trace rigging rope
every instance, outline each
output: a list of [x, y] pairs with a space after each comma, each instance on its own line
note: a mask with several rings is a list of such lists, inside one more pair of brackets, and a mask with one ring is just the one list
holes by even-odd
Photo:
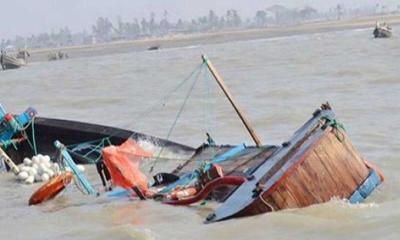
[[[163, 108], [173, 95], [175, 93], [182, 87], [190, 80], [191, 80], [196, 73], [200, 72], [204, 65], [204, 63], [201, 63], [195, 67], [193, 71], [172, 89], [167, 92], [162, 98], [146, 109], [142, 111], [135, 114], [134, 119], [144, 119], [146, 118], [158, 108], [160, 107], [160, 104]], [[110, 138], [119, 134], [120, 132], [125, 131], [124, 129], [132, 129], [133, 128], [133, 124], [137, 124], [137, 122], [141, 123], [141, 121], [136, 121], [133, 123], [129, 123], [121, 128], [125, 128], [120, 130], [115, 131], [112, 135], [107, 136]], [[133, 131], [133, 132], [130, 136], [130, 138], [136, 134], [137, 133]], [[140, 124], [139, 124], [135, 126], [140, 126]]]
[[[36, 156], [38, 154], [37, 150], [36, 141], [35, 133], [34, 124], [35, 117], [33, 117], [29, 123], [24, 127], [23, 127], [20, 129], [19, 130], [21, 134], [27, 141], [30, 147], [33, 151]], [[32, 131], [31, 135], [32, 139], [32, 143], [26, 131], [29, 127], [30, 125], [31, 127], [31, 131]], [[19, 123], [18, 124], [19, 126]]]
[[[96, 152], [100, 155], [95, 159], [90, 158], [89, 155], [96, 151], [101, 149], [108, 144], [108, 145], [112, 145], [110, 139], [114, 136], [125, 130], [121, 129], [114, 132], [107, 137], [95, 140], [73, 144], [67, 146], [67, 151], [71, 153], [72, 152], [86, 160], [90, 163], [94, 163], [100, 160], [102, 156], [100, 151]], [[154, 104], [145, 110], [137, 114], [138, 116], [134, 119], [143, 119], [147, 117], [159, 107], [164, 107], [171, 97], [190, 80], [195, 76], [195, 79], [188, 95], [184, 101], [183, 107], [185, 106], [188, 99], [193, 89], [199, 75], [202, 71], [204, 64], [205, 63], [201, 63], [185, 78], [172, 89], [158, 101]], [[169, 131], [167, 136], [167, 140], [168, 140], [175, 126], [177, 121], [181, 114], [184, 108], [181, 108], [178, 113], [172, 127]], [[88, 153], [84, 154], [80, 154], [75, 151], [87, 148], [91, 149]], [[164, 147], [162, 147], [156, 159], [161, 159], [160, 155], [162, 152]], [[32, 148], [36, 150], [36, 143], [32, 144], [29, 142]], [[137, 132], [133, 132], [129, 137], [130, 138], [134, 136]], [[136, 122], [143, 123], [140, 121], [134, 121]], [[177, 158], [176, 158], [176, 160], [182, 160]], [[96, 146], [90, 146], [94, 144]], [[172, 160], [172, 158], [167, 158]], [[128, 127], [129, 129], [132, 127]]]
[[[190, 97], [197, 82], [198, 78], [202, 71], [204, 66], [203, 62], [200, 66], [200, 68], [196, 75], [192, 84], [187, 94], [186, 95], [182, 105], [181, 106], [170, 128], [166, 137], [166, 140], [169, 140], [170, 137], [181, 115]], [[150, 168], [149, 173], [153, 173], [151, 172], [153, 171], [157, 161], [154, 161], [153, 165]], [[164, 147], [162, 147], [157, 156], [156, 159], [160, 157], [164, 149]]]
[[161, 103], [162, 107], [164, 107], [167, 102], [175, 92], [179, 90], [181, 87], [185, 85], [185, 83], [189, 81], [197, 72], [198, 75], [200, 71], [201, 72], [204, 65], [204, 63], [202, 63], [197, 67], [182, 81], [173, 89], [157, 102], [152, 106], [148, 108], [149, 109], [142, 112], [143, 113], [137, 114], [141, 117], [144, 118], [146, 117], [156, 109]]

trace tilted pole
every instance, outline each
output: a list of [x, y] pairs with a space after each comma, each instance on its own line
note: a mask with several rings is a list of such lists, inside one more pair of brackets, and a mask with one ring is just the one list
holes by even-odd
[[202, 58], [204, 62], [207, 66], [213, 76], [224, 93], [232, 105], [238, 115], [253, 139], [257, 146], [261, 146], [262, 144], [260, 139], [256, 133], [254, 128], [252, 127], [239, 107], [234, 100], [232, 95], [229, 90], [226, 86], [224, 82], [224, 81], [208, 58], [204, 55], [202, 55]]
[[14, 174], [18, 175], [20, 171], [19, 167], [14, 163], [11, 159], [4, 151], [0, 146], [0, 158], [2, 158], [5, 163], [9, 166], [12, 172], [14, 172]]

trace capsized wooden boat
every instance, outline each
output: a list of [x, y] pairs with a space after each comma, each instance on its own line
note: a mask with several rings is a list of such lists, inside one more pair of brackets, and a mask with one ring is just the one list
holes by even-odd
[[392, 28], [388, 25], [385, 23], [381, 23], [377, 22], [376, 25], [375, 30], [374, 28], [373, 34], [375, 38], [390, 38], [392, 35]]
[[[69, 152], [76, 163], [84, 164], [91, 163], [88, 159], [98, 159], [100, 157], [100, 151], [93, 151], [93, 145], [88, 144], [92, 142], [97, 143], [105, 138], [111, 144], [118, 145], [130, 138], [139, 142], [144, 141], [152, 144], [157, 147], [162, 148], [164, 152], [169, 152], [173, 153], [177, 156], [187, 157], [193, 155], [194, 149], [188, 146], [152, 136], [128, 130], [112, 127], [75, 121], [38, 117], [34, 117], [24, 131], [20, 132], [13, 136], [14, 139], [26, 138], [26, 140], [20, 141], [15, 149], [11, 146], [7, 147], [5, 151], [16, 164], [21, 163], [25, 157], [31, 158], [34, 154], [32, 146], [34, 142], [38, 152], [44, 155], [48, 155], [55, 161], [59, 156], [59, 152], [54, 146], [54, 142], [58, 140], [67, 146], [72, 146]], [[0, 137], [8, 128], [8, 124], [4, 118], [0, 119], [3, 128], [0, 131]]]
[[[252, 147], [228, 146], [214, 146], [206, 145], [198, 149], [191, 159], [177, 168], [173, 173], [180, 175], [180, 179], [174, 183], [172, 187], [192, 179], [196, 171], [200, 183], [195, 185], [202, 185], [202, 175], [209, 175], [209, 172], [203, 171], [204, 167], [194, 171], [193, 170], [205, 164], [216, 163], [221, 167], [225, 175], [230, 177], [238, 176], [229, 187], [212, 189], [207, 184], [219, 187], [218, 180], [225, 183], [223, 174], [217, 174], [208, 178], [209, 182], [199, 191], [200, 196], [203, 192], [210, 193], [209, 198], [223, 202], [219, 208], [205, 219], [207, 223], [224, 220], [232, 218], [248, 216], [290, 208], [299, 208], [328, 201], [335, 197], [348, 200], [352, 203], [363, 202], [383, 180], [383, 175], [380, 171], [364, 160], [352, 144], [345, 132], [343, 126], [336, 120], [335, 115], [328, 103], [324, 104], [312, 114], [312, 118], [296, 131], [291, 139], [280, 146], [264, 146], [247, 120], [238, 107], [215, 68], [207, 58], [203, 57], [213, 75], [235, 109], [256, 144]], [[168, 200], [164, 203], [175, 205], [191, 204], [202, 199], [198, 196], [173, 200]], [[186, 174], [192, 170], [192, 175]], [[243, 176], [248, 180], [243, 182]]]
[[362, 202], [383, 179], [379, 175], [378, 170], [371, 168], [354, 147], [345, 132], [335, 118], [334, 114], [329, 105], [323, 105], [321, 109], [314, 112], [313, 117], [298, 130], [289, 141], [284, 143], [260, 162], [256, 162], [245, 174], [248, 180], [236, 189], [229, 196], [216, 211], [208, 216], [206, 222], [212, 222], [253, 215], [290, 208], [299, 208], [328, 201], [333, 198], [348, 199], [352, 202]]
[[[248, 216], [282, 209], [303, 207], [328, 201], [333, 197], [346, 198], [353, 203], [362, 201], [383, 181], [383, 177], [378, 170], [364, 160], [351, 143], [341, 125], [337, 120], [329, 104], [324, 104], [312, 114], [312, 118], [308, 121], [295, 133], [291, 139], [280, 146], [271, 146], [262, 144], [254, 129], [238, 107], [222, 80], [208, 59], [202, 57], [242, 121], [256, 144], [256, 146], [244, 146], [216, 145], [211, 141], [195, 150], [190, 147], [154, 137], [125, 130], [78, 122], [43, 118], [36, 117], [34, 123], [24, 127], [24, 136], [31, 141], [35, 140], [39, 153], [51, 155], [53, 159], [59, 157], [59, 152], [54, 150], [53, 144], [55, 140], [60, 140], [64, 144], [69, 146], [94, 140], [107, 138], [115, 145], [120, 144], [130, 137], [137, 141], [145, 140], [181, 155], [192, 156], [189, 160], [177, 167], [173, 173], [181, 177], [170, 182], [162, 191], [174, 188], [184, 180], [192, 180], [193, 173], [202, 165], [197, 179], [204, 188], [200, 190], [199, 194], [207, 195], [212, 199], [222, 202], [219, 208], [207, 217], [206, 222], [214, 222], [232, 218]], [[17, 150], [11, 147], [7, 148], [7, 152], [13, 159], [21, 161], [25, 156], [32, 157], [32, 145], [23, 140]], [[76, 162], [87, 162], [86, 156], [98, 157], [98, 153], [89, 147], [79, 144], [70, 152]], [[3, 117], [4, 135], [9, 133], [8, 124], [12, 122], [8, 115]], [[208, 170], [215, 168], [208, 168], [210, 163], [219, 165], [227, 177], [221, 175], [216, 167], [216, 173]], [[191, 204], [193, 199], [184, 198], [174, 202], [165, 202], [171, 204], [179, 205], [179, 201]], [[221, 184], [230, 184], [220, 188]], [[33, 115], [28, 110], [28, 116]]]

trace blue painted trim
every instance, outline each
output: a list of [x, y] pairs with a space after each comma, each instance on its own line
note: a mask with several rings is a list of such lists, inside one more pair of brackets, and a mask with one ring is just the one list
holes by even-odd
[[228, 160], [236, 155], [242, 151], [246, 148], [245, 144], [240, 144], [230, 149], [224, 153], [214, 158], [204, 167], [204, 171], [208, 171], [212, 164], [214, 164], [218, 163]]
[[192, 171], [194, 172], [188, 173], [186, 174], [181, 177], [176, 181], [172, 183], [171, 183], [161, 190], [160, 193], [167, 193], [173, 190], [176, 186], [181, 185], [185, 185], [189, 184], [192, 180], [198, 177], [198, 173], [196, 171]]
[[245, 144], [240, 144], [230, 149], [224, 153], [216, 157], [211, 160], [212, 163], [218, 163], [229, 159], [236, 155], [246, 148]]
[[375, 170], [371, 170], [368, 176], [364, 181], [355, 191], [351, 196], [349, 199], [350, 204], [351, 203], [359, 203], [364, 201], [373, 191], [376, 187], [380, 185], [381, 181], [379, 176]]
[[358, 203], [360, 203], [364, 201], [365, 200], [361, 194], [360, 195], [359, 191], [356, 190], [349, 199], [349, 202], [353, 204]]
[[358, 189], [358, 190], [363, 197], [366, 198], [370, 195], [373, 191], [380, 183], [380, 179], [376, 171], [372, 170], [369, 175], [367, 179], [364, 182]]

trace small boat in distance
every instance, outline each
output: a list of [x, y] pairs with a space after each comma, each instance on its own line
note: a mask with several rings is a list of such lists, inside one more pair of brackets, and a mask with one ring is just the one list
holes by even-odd
[[146, 50], [152, 51], [161, 49], [160, 48], [160, 46], [158, 45], [153, 45], [155, 46], [151, 46]]
[[20, 49], [16, 50], [14, 47], [10, 46], [1, 51], [0, 60], [0, 64], [3, 70], [21, 68], [19, 67], [23, 66], [27, 64], [27, 58], [30, 57], [30, 56], [29, 52], [25, 49]]
[[375, 38], [388, 38], [392, 36], [392, 28], [385, 22], [380, 23], [380, 22], [377, 21], [376, 24], [376, 26], [373, 32], [373, 34]]
[[68, 54], [63, 52], [59, 50], [60, 51], [50, 53], [48, 56], [48, 59], [49, 61], [60, 60], [69, 58], [69, 55]]

